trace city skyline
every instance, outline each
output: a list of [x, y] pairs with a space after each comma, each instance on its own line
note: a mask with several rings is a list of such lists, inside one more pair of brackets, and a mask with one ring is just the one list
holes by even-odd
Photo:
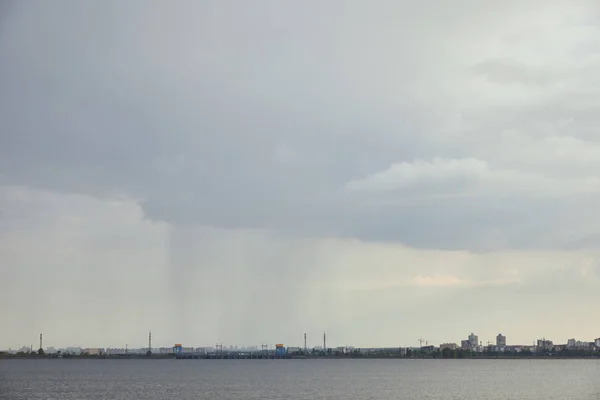
[[49, 345], [99, 344], [114, 347], [143, 342], [150, 326], [158, 343], [303, 343], [303, 332], [317, 345], [324, 330], [333, 344], [376, 347], [409, 345], [421, 338], [437, 341], [465, 340], [465, 330], [493, 342], [500, 331], [513, 343], [526, 344], [543, 336], [561, 343], [574, 336], [593, 339], [600, 334], [600, 321], [590, 316], [600, 299], [600, 117], [595, 107], [600, 101], [600, 1], [553, 2], [444, 0], [347, 0], [284, 2], [259, 0], [247, 2], [181, 0], [175, 3], [131, 0], [33, 2], [0, 0], [0, 177], [0, 348], [35, 344], [41, 331]]
[[[349, 347], [354, 348], [392, 348], [396, 347], [409, 348], [413, 348], [429, 346], [439, 347], [445, 344], [455, 344], [461, 347], [461, 343], [470, 342], [470, 346], [476, 347], [480, 346], [484, 347], [491, 346], [539, 346], [540, 341], [545, 341], [556, 344], [566, 344], [574, 340], [579, 342], [594, 343], [599, 343], [600, 333], [592, 338], [583, 338], [576, 335], [570, 337], [564, 340], [542, 336], [536, 338], [527, 342], [515, 342], [511, 341], [509, 336], [500, 332], [493, 338], [494, 340], [482, 338], [472, 331], [469, 335], [465, 334], [464, 337], [456, 340], [431, 340], [420, 337], [412, 343], [398, 343], [394, 345], [375, 346], [367, 345], [358, 346], [351, 343], [339, 344], [341, 343], [327, 343], [327, 348]], [[171, 340], [174, 343], [165, 343], [161, 342], [152, 344], [151, 349], [168, 348], [173, 348], [176, 343], [180, 343], [183, 347], [202, 348], [213, 348], [221, 346], [225, 349], [238, 348], [250, 349], [251, 348], [258, 350], [264, 347], [274, 349], [277, 343], [281, 343], [286, 347], [293, 347], [304, 348], [304, 342], [300, 343], [291, 342], [275, 341], [272, 343], [263, 342], [257, 343], [224, 343], [220, 341], [216, 341], [211, 344], [195, 342], [193, 343], [184, 343]], [[47, 345], [41, 348], [95, 348], [148, 349], [149, 343], [143, 346], [134, 341], [120, 346], [113, 345], [111, 346], [101, 345], [98, 343], [91, 345], [88, 344], [84, 345], [71, 343], [67, 345]], [[323, 337], [321, 336], [319, 341], [312, 343], [309, 341], [306, 342], [308, 349], [323, 348]], [[3, 348], [0, 345], [0, 351], [11, 349], [28, 348], [32, 345], [20, 345]], [[34, 345], [33, 347], [34, 351], [39, 350]]]

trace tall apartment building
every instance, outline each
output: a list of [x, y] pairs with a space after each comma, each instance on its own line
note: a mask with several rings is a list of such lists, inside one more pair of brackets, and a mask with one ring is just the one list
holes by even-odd
[[473, 333], [472, 333], [468, 336], [468, 340], [470, 343], [471, 347], [475, 347], [479, 345], [479, 343], [478, 336]]
[[506, 346], [506, 336], [505, 336], [500, 333], [500, 334], [497, 335], [496, 340], [496, 346], [502, 347]]

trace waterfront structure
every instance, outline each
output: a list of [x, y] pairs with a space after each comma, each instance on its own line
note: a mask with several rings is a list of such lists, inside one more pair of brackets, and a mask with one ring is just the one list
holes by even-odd
[[500, 334], [497, 335], [496, 340], [496, 346], [501, 347], [507, 346], [506, 345], [506, 336], [505, 336], [500, 333]]

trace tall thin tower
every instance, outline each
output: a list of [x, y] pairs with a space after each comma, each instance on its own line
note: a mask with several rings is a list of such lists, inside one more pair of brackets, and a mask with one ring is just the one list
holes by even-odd
[[38, 348], [43, 349], [42, 344], [42, 337], [43, 337], [41, 333], [40, 334], [40, 347]]
[[149, 341], [149, 342], [147, 354], [149, 357], [152, 353], [152, 351], [151, 340], [152, 338], [151, 331], [149, 331], [149, 337], [148, 335]]
[[323, 338], [323, 348], [326, 353], [327, 348], [326, 343], [326, 334], [324, 331]]
[[307, 337], [305, 332], [304, 334], [304, 352], [306, 356], [307, 353]]

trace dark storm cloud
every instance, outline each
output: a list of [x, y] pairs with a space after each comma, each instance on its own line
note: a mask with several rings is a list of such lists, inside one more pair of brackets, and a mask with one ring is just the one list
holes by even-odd
[[[474, 56], [470, 49], [485, 48], [485, 40], [501, 44], [494, 31], [504, 32], [502, 25], [485, 25], [502, 14], [522, 28], [519, 11], [525, 14], [533, 9], [511, 1], [507, 7], [479, 7], [467, 0], [452, 6], [431, 1], [423, 6], [385, 1], [368, 7], [362, 2], [285, 4], [276, 2], [72, 2], [60, 1], [49, 3], [9, 3], [0, 38], [0, 171], [8, 182], [55, 190], [105, 196], [123, 193], [141, 200], [147, 217], [179, 225], [273, 229], [290, 234], [351, 236], [371, 240], [394, 240], [422, 247], [489, 249], [510, 246], [568, 245], [540, 235], [549, 228], [554, 212], [574, 203], [555, 198], [545, 202], [520, 195], [497, 201], [490, 195], [437, 200], [428, 198], [452, 187], [452, 175], [439, 169], [442, 178], [406, 188], [395, 204], [380, 205], [382, 198], [350, 194], [344, 189], [349, 182], [364, 180], [396, 163], [439, 157], [458, 159], [493, 153], [495, 147], [480, 148], [479, 143], [497, 135], [494, 112], [512, 100], [503, 86], [534, 79], [535, 87], [509, 92], [529, 101], [558, 79], [569, 82], [573, 69], [557, 74], [509, 60], [500, 64], [490, 55]], [[521, 165], [512, 162], [508, 154], [490, 166], [490, 175], [476, 175], [477, 184], [495, 177], [495, 168], [518, 172], [510, 176], [519, 181]], [[483, 73], [496, 88], [472, 84]], [[560, 109], [555, 93], [542, 93]], [[502, 183], [509, 193], [513, 187], [504, 179]], [[531, 126], [528, 119], [516, 127]], [[535, 120], [546, 118], [543, 110]]]

